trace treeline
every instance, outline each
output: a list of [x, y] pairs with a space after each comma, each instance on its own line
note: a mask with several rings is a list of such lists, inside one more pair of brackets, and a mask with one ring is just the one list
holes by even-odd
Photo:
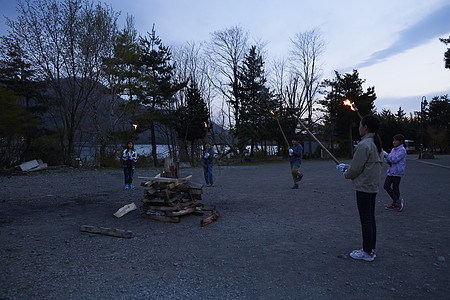
[[[295, 134], [302, 135], [298, 122], [300, 118], [334, 153], [342, 156], [351, 155], [353, 142], [358, 139], [358, 116], [341, 102], [345, 99], [352, 99], [361, 114], [374, 113], [375, 88], [371, 87], [364, 91], [357, 70], [346, 74], [335, 73], [335, 78], [323, 80], [319, 66], [325, 43], [317, 29], [295, 34], [288, 57], [276, 60], [266, 57], [263, 43], [250, 43], [249, 33], [236, 26], [213, 32], [209, 41], [187, 43], [175, 49], [164, 45], [154, 26], [144, 35], [137, 34], [132, 17], [127, 17], [126, 25], [121, 29], [117, 24], [119, 14], [108, 6], [88, 0], [60, 1], [36, 0], [17, 3], [18, 16], [16, 20], [6, 19], [10, 32], [1, 38], [0, 64], [0, 162], [3, 169], [30, 159], [41, 158], [51, 164], [75, 164], [84, 146], [95, 147], [94, 156], [96, 165], [109, 165], [117, 159], [117, 147], [148, 132], [152, 151], [152, 164], [158, 166], [157, 137], [164, 140], [173, 158], [195, 163], [202, 143], [207, 139], [216, 145], [219, 155], [228, 157], [265, 156], [273, 143], [278, 145], [279, 154], [285, 154], [287, 146], [276, 122], [289, 139]], [[435, 97], [416, 115], [406, 116], [401, 109], [395, 114], [385, 110], [378, 114], [383, 123], [384, 146], [389, 149], [393, 133], [403, 133], [408, 139], [423, 140], [424, 147], [448, 151], [449, 125], [449, 98], [445, 95]], [[309, 142], [305, 150], [308, 156], [314, 157], [309, 136], [304, 135], [304, 140]], [[217, 128], [227, 128], [226, 132]]]

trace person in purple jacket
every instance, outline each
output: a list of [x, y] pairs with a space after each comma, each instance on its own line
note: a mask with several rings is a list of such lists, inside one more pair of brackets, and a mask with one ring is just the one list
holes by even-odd
[[384, 208], [389, 210], [398, 209], [398, 211], [402, 211], [404, 207], [404, 200], [400, 198], [400, 191], [399, 187], [401, 179], [404, 175], [405, 171], [406, 156], [407, 152], [403, 144], [405, 139], [402, 134], [396, 134], [393, 138], [393, 148], [389, 154], [383, 151], [384, 157], [389, 166], [384, 184], [384, 188], [392, 199], [392, 203]]

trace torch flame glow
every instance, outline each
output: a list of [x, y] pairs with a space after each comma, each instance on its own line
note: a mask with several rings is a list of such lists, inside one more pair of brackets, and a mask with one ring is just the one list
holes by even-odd
[[136, 131], [138, 126], [138, 125], [133, 123], [132, 126], [133, 126]]
[[343, 104], [348, 106], [350, 107], [352, 111], [356, 111], [355, 107], [354, 106], [354, 102], [352, 102], [348, 99], [344, 100]]
[[273, 110], [268, 111], [273, 115], [275, 116], [275, 114]]
[[206, 122], [204, 122], [204, 127], [207, 128], [208, 128], [208, 126]]

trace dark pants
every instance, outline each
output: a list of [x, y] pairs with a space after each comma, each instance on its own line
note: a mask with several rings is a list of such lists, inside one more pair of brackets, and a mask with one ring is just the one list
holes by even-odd
[[213, 183], [213, 179], [212, 164], [205, 164], [203, 165], [204, 175], [205, 181], [207, 185], [212, 185]]
[[124, 174], [125, 180], [125, 184], [132, 184], [132, 181], [134, 173], [135, 165], [133, 161], [128, 160], [123, 162]]
[[363, 243], [363, 249], [365, 252], [370, 254], [376, 245], [376, 231], [375, 208], [375, 202], [377, 193], [368, 193], [356, 191], [357, 203], [360, 219], [362, 231]]
[[384, 188], [391, 198], [394, 204], [395, 203], [399, 200], [400, 196], [400, 192], [399, 187], [401, 179], [401, 177], [397, 176], [387, 176], [384, 184]]

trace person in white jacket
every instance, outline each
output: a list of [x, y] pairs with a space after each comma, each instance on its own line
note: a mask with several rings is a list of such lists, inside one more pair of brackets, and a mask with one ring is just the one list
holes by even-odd
[[359, 127], [359, 133], [362, 138], [357, 147], [350, 165], [344, 164], [340, 164], [336, 167], [343, 172], [345, 178], [352, 180], [356, 190], [357, 205], [361, 224], [363, 240], [363, 248], [351, 252], [350, 257], [360, 260], [369, 261], [373, 261], [375, 257], [376, 235], [375, 206], [375, 202], [379, 187], [379, 181], [383, 159], [381, 144], [381, 140], [378, 134], [378, 130], [380, 126], [380, 121], [374, 115], [367, 115], [362, 118]]
[[125, 183], [125, 189], [133, 189], [134, 187], [132, 184], [135, 167], [135, 163], [137, 162], [137, 154], [134, 148], [134, 144], [132, 141], [128, 141], [127, 144], [126, 149], [123, 151], [122, 156], [123, 167], [124, 171]]

